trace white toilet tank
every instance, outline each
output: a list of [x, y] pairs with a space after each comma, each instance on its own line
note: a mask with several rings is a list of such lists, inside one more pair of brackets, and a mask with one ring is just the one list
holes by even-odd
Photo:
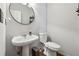
[[41, 43], [46, 43], [47, 41], [47, 33], [46, 32], [44, 33], [39, 33], [39, 38]]

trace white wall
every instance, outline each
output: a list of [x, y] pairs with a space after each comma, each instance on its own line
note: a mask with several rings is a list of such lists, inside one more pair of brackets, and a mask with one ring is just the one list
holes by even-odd
[[3, 23], [0, 23], [0, 56], [4, 56], [5, 54], [6, 45], [5, 44], [5, 22], [6, 10], [6, 5], [4, 3], [0, 3], [0, 7], [2, 11], [3, 15], [2, 14], [3, 19]]
[[[8, 2], [6, 8], [7, 8], [7, 12], [6, 16], [7, 14], [6, 21], [6, 33], [7, 31], [6, 36], [6, 43], [7, 47], [5, 48], [7, 48], [6, 53], [6, 55], [17, 55], [15, 47], [12, 45], [11, 41], [13, 36], [20, 35], [27, 33], [30, 31], [35, 34], [38, 34], [40, 32], [45, 32], [46, 30], [46, 9], [45, 8], [46, 4], [32, 4], [33, 9], [34, 7], [35, 14], [35, 18], [34, 22], [30, 25], [23, 25], [19, 24], [13, 20], [9, 13], [8, 8], [9, 5]], [[32, 45], [34, 46], [38, 46], [39, 48], [39, 42], [34, 42], [36, 43]], [[11, 20], [9, 20], [10, 17]], [[31, 45], [31, 47], [32, 47], [32, 46]]]
[[48, 4], [47, 7], [47, 32], [51, 39], [51, 40], [56, 42], [61, 45], [62, 49], [61, 47], [61, 53], [65, 54], [66, 55], [78, 55], [79, 57], [79, 51], [78, 53], [79, 49], [79, 15], [78, 17], [76, 12], [78, 4], [76, 3], [68, 3], [70, 4], [66, 3], [59, 3], [61, 4], [57, 3], [52, 3], [54, 4]]

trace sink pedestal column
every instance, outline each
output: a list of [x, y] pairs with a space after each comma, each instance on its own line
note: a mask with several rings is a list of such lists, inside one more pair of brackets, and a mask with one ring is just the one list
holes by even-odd
[[22, 56], [29, 56], [29, 45], [25, 45], [27, 46], [23, 46], [22, 52]]

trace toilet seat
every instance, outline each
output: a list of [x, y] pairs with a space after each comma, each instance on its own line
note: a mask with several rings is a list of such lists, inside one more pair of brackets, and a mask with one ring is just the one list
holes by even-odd
[[60, 47], [61, 46], [53, 42], [46, 42], [45, 45], [46, 47], [52, 50], [57, 51], [59, 50]]

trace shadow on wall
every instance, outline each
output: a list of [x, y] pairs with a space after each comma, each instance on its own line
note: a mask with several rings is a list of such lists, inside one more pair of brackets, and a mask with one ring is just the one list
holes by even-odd
[[47, 38], [47, 42], [50, 42], [48, 41], [52, 42], [52, 40], [50, 36], [48, 34]]
[[48, 34], [47, 37], [47, 42], [54, 42], [55, 38], [53, 36], [53, 40]]

